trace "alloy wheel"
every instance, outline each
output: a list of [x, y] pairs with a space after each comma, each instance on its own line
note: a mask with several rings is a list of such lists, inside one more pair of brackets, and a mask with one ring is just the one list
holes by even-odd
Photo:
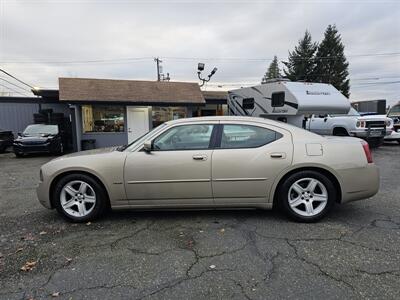
[[288, 202], [291, 209], [300, 216], [309, 217], [315, 216], [322, 212], [326, 206], [328, 202], [328, 193], [326, 188], [324, 184], [320, 181], [314, 178], [302, 178], [293, 183], [289, 189], [288, 196]]
[[95, 206], [96, 202], [96, 195], [93, 188], [86, 182], [79, 180], [75, 180], [67, 183], [62, 189], [60, 195], [60, 201], [62, 209], [69, 215], [76, 217], [84, 217], [91, 213]]

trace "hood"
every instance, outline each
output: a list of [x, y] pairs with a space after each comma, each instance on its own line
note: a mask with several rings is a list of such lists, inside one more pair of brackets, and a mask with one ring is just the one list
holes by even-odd
[[65, 158], [82, 156], [93, 155], [98, 154], [107, 153], [115, 151], [117, 147], [113, 146], [115, 147], [100, 148], [91, 150], [88, 150], [67, 154], [57, 158], [55, 159], [60, 159]]
[[53, 136], [20, 136], [15, 139], [15, 142], [28, 143], [34, 142], [37, 143], [44, 143], [48, 141], [49, 139], [53, 139], [55, 137]]

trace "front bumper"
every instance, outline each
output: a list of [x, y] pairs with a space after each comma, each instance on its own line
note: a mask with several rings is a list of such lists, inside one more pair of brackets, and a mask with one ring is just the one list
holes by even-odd
[[385, 136], [384, 140], [387, 141], [399, 141], [400, 139], [400, 130], [399, 132], [393, 131], [392, 131], [390, 135]]
[[342, 180], [342, 203], [358, 200], [365, 199], [374, 196], [378, 192], [380, 183], [379, 169], [375, 164], [371, 163], [364, 167], [339, 170], [337, 170]]
[[38, 186], [36, 190], [37, 196], [40, 203], [45, 207], [49, 209], [52, 209], [51, 200], [50, 202], [49, 185], [47, 182], [40, 181]]
[[19, 143], [19, 144], [14, 143], [13, 146], [14, 152], [25, 154], [32, 153], [49, 153], [54, 151], [53, 146], [48, 142], [49, 143], [39, 144], [23, 144]]
[[382, 138], [386, 136], [389, 132], [384, 128], [366, 128], [364, 129], [360, 129], [352, 130], [350, 133], [352, 136], [366, 139], [371, 138]]

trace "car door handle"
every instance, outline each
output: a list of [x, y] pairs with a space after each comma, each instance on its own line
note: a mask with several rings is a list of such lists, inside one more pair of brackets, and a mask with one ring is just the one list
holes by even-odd
[[207, 160], [207, 155], [197, 154], [199, 155], [193, 155], [193, 157], [191, 157], [195, 160]]
[[284, 153], [271, 153], [270, 156], [272, 158], [286, 158], [286, 154]]

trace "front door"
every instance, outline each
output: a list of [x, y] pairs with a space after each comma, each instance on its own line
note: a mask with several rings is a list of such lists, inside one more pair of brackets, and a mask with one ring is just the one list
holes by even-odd
[[128, 143], [130, 143], [134, 141], [149, 131], [149, 112], [148, 108], [144, 107], [143, 108], [139, 107], [127, 107], [128, 137]]
[[221, 206], [230, 204], [234, 204], [238, 206], [245, 206], [261, 204], [268, 201], [270, 190], [276, 177], [280, 173], [291, 164], [293, 152], [293, 146], [290, 133], [280, 129], [262, 127], [252, 125], [238, 124], [224, 124], [222, 130], [220, 145], [217, 146], [213, 153], [212, 170], [212, 186], [215, 204]]
[[211, 183], [211, 164], [213, 151], [210, 147], [211, 137], [214, 128], [214, 124], [191, 124], [189, 125], [178, 125], [165, 130], [153, 140], [152, 152], [148, 153], [144, 151], [133, 152], [129, 153], [126, 159], [124, 174], [126, 191], [130, 204], [137, 207], [183, 207], [213, 206]]

